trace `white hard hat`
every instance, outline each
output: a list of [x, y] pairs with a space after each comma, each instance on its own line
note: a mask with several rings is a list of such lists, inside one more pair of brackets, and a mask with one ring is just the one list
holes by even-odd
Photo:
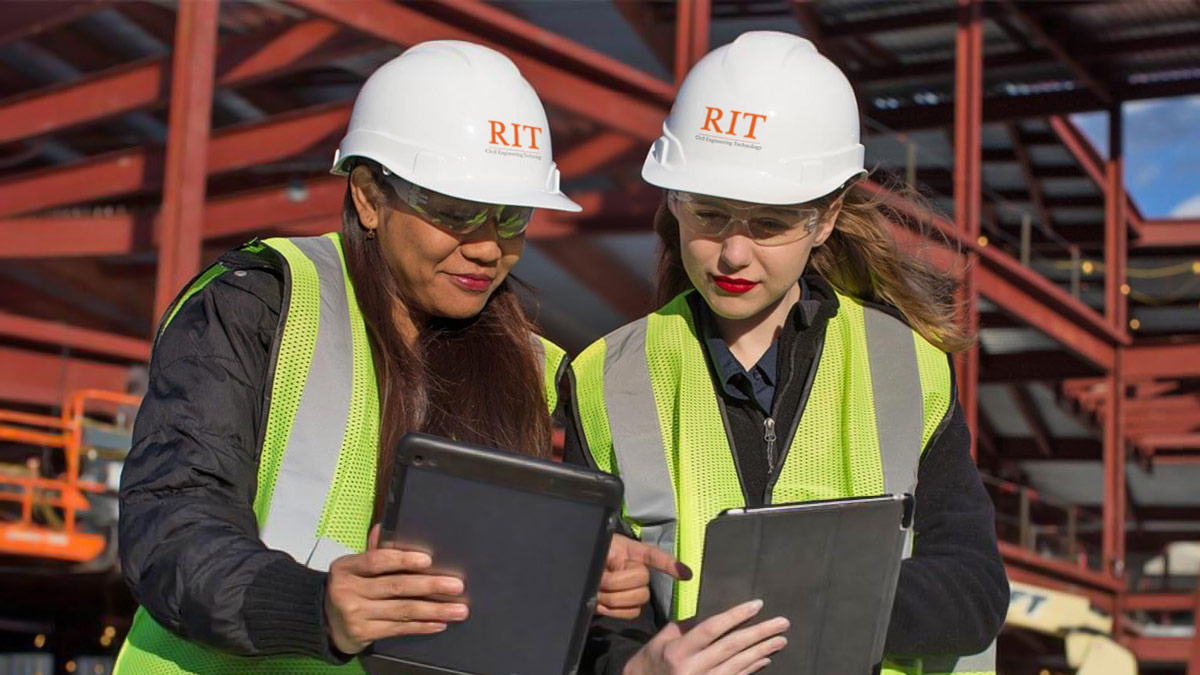
[[487, 203], [576, 211], [582, 209], [559, 190], [559, 172], [553, 160], [547, 118], [539, 97], [509, 58], [490, 48], [468, 42], [447, 40], [419, 43], [379, 68], [367, 79], [356, 100], [346, 133], [335, 156], [332, 173], [346, 176], [354, 158], [367, 158], [415, 185], [458, 198]]
[[859, 112], [853, 91], [845, 75], [833, 63], [818, 53], [811, 42], [785, 32], [746, 32], [730, 44], [710, 52], [695, 65], [684, 80], [659, 139], [653, 145], [642, 168], [642, 179], [658, 187], [762, 204], [792, 204], [806, 202], [827, 195], [852, 178], [864, 173], [864, 149], [859, 140]]

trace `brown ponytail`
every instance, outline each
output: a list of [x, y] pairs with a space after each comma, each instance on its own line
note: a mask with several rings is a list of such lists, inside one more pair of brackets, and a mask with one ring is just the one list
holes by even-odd
[[[833, 233], [821, 246], [813, 249], [807, 270], [820, 275], [841, 293], [866, 300], [895, 306], [919, 335], [947, 352], [954, 353], [970, 348], [974, 343], [974, 337], [966, 333], [958, 323], [959, 309], [954, 296], [956, 276], [941, 272], [914, 251], [903, 250], [892, 233], [893, 221], [916, 230], [922, 243], [937, 232], [932, 226], [933, 209], [924, 198], [905, 185], [887, 185], [889, 192], [917, 206], [902, 213], [889, 208], [883, 199], [858, 185], [815, 201], [814, 205], [824, 210], [842, 193], [844, 197]], [[660, 306], [692, 286], [682, 265], [678, 223], [664, 202], [657, 211], [654, 224], [661, 243], [658, 266], [656, 300]]]
[[[342, 237], [348, 271], [364, 318], [375, 364], [381, 413], [376, 514], [391, 476], [394, 443], [407, 431], [420, 431], [545, 458], [550, 456], [551, 425], [543, 391], [540, 361], [531, 338], [534, 326], [522, 309], [513, 287], [518, 281], [511, 277], [499, 286], [478, 316], [463, 320], [428, 318], [418, 323], [418, 338], [410, 344], [402, 336], [396, 321], [397, 303], [405, 303], [405, 293], [393, 276], [376, 241], [367, 238], [348, 186], [342, 207]], [[368, 165], [371, 175], [369, 198], [375, 203], [390, 208], [392, 192], [379, 170]]]

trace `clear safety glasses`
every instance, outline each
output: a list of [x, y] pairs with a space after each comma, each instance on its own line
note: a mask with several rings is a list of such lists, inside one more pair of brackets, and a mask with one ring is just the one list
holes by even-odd
[[697, 236], [720, 239], [731, 232], [735, 223], [743, 223], [749, 237], [759, 244], [765, 246], [780, 246], [798, 241], [815, 232], [819, 218], [818, 208], [806, 206], [780, 205], [756, 205], [736, 207], [719, 198], [672, 190], [668, 192], [668, 206], [681, 225]]
[[524, 234], [535, 210], [531, 207], [497, 205], [472, 201], [449, 196], [417, 186], [385, 170], [384, 175], [399, 197], [408, 207], [432, 224], [456, 236], [467, 236], [494, 219], [498, 236], [503, 239], [514, 239]]

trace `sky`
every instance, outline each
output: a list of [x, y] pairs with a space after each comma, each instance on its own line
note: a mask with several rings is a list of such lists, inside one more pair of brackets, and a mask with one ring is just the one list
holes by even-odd
[[[1146, 218], [1200, 218], [1200, 96], [1128, 102], [1124, 104], [1125, 177], [1128, 190]], [[1072, 116], [1074, 121], [1092, 141], [1102, 156], [1107, 157], [1107, 113], [1088, 113]]]

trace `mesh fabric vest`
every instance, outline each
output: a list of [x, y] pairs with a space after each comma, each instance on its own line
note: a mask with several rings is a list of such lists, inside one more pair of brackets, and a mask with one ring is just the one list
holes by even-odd
[[[656, 573], [653, 585], [662, 610], [675, 620], [694, 616], [702, 572], [705, 526], [723, 510], [746, 506], [728, 430], [685, 293], [652, 314], [618, 330], [590, 346], [572, 363], [578, 419], [589, 453], [599, 469], [620, 474], [626, 485], [624, 516], [636, 535], [676, 556], [696, 572], [691, 581], [676, 581]], [[839, 294], [839, 312], [828, 322], [811, 387], [780, 469], [768, 492], [767, 503], [784, 503], [915, 491], [919, 457], [950, 408], [953, 395], [947, 355], [891, 315]], [[884, 673], [989, 673], [995, 670], [989, 654], [936, 663], [931, 659], [885, 664]], [[780, 420], [780, 428], [790, 427], [792, 420]], [[880, 428], [888, 430], [881, 445]]]
[[[285, 551], [310, 568], [324, 570], [338, 556], [364, 551], [374, 506], [380, 413], [376, 376], [366, 329], [346, 267], [340, 237], [332, 234], [321, 237], [269, 239], [247, 245], [246, 250], [274, 249], [286, 265], [283, 319], [273, 346], [267, 427], [259, 462], [254, 510], [262, 540], [269, 548]], [[143, 608], [139, 608], [115, 666], [116, 675], [173, 675], [188, 673], [220, 675], [362, 673], [356, 660], [340, 667], [304, 656], [239, 657], [186, 640], [158, 624]], [[560, 347], [535, 336], [535, 346], [543, 358], [545, 397], [552, 412], [557, 406], [557, 375], [566, 355]], [[196, 278], [166, 315], [160, 334], [189, 297], [231, 269], [219, 262]], [[341, 448], [335, 457], [329, 447]]]

